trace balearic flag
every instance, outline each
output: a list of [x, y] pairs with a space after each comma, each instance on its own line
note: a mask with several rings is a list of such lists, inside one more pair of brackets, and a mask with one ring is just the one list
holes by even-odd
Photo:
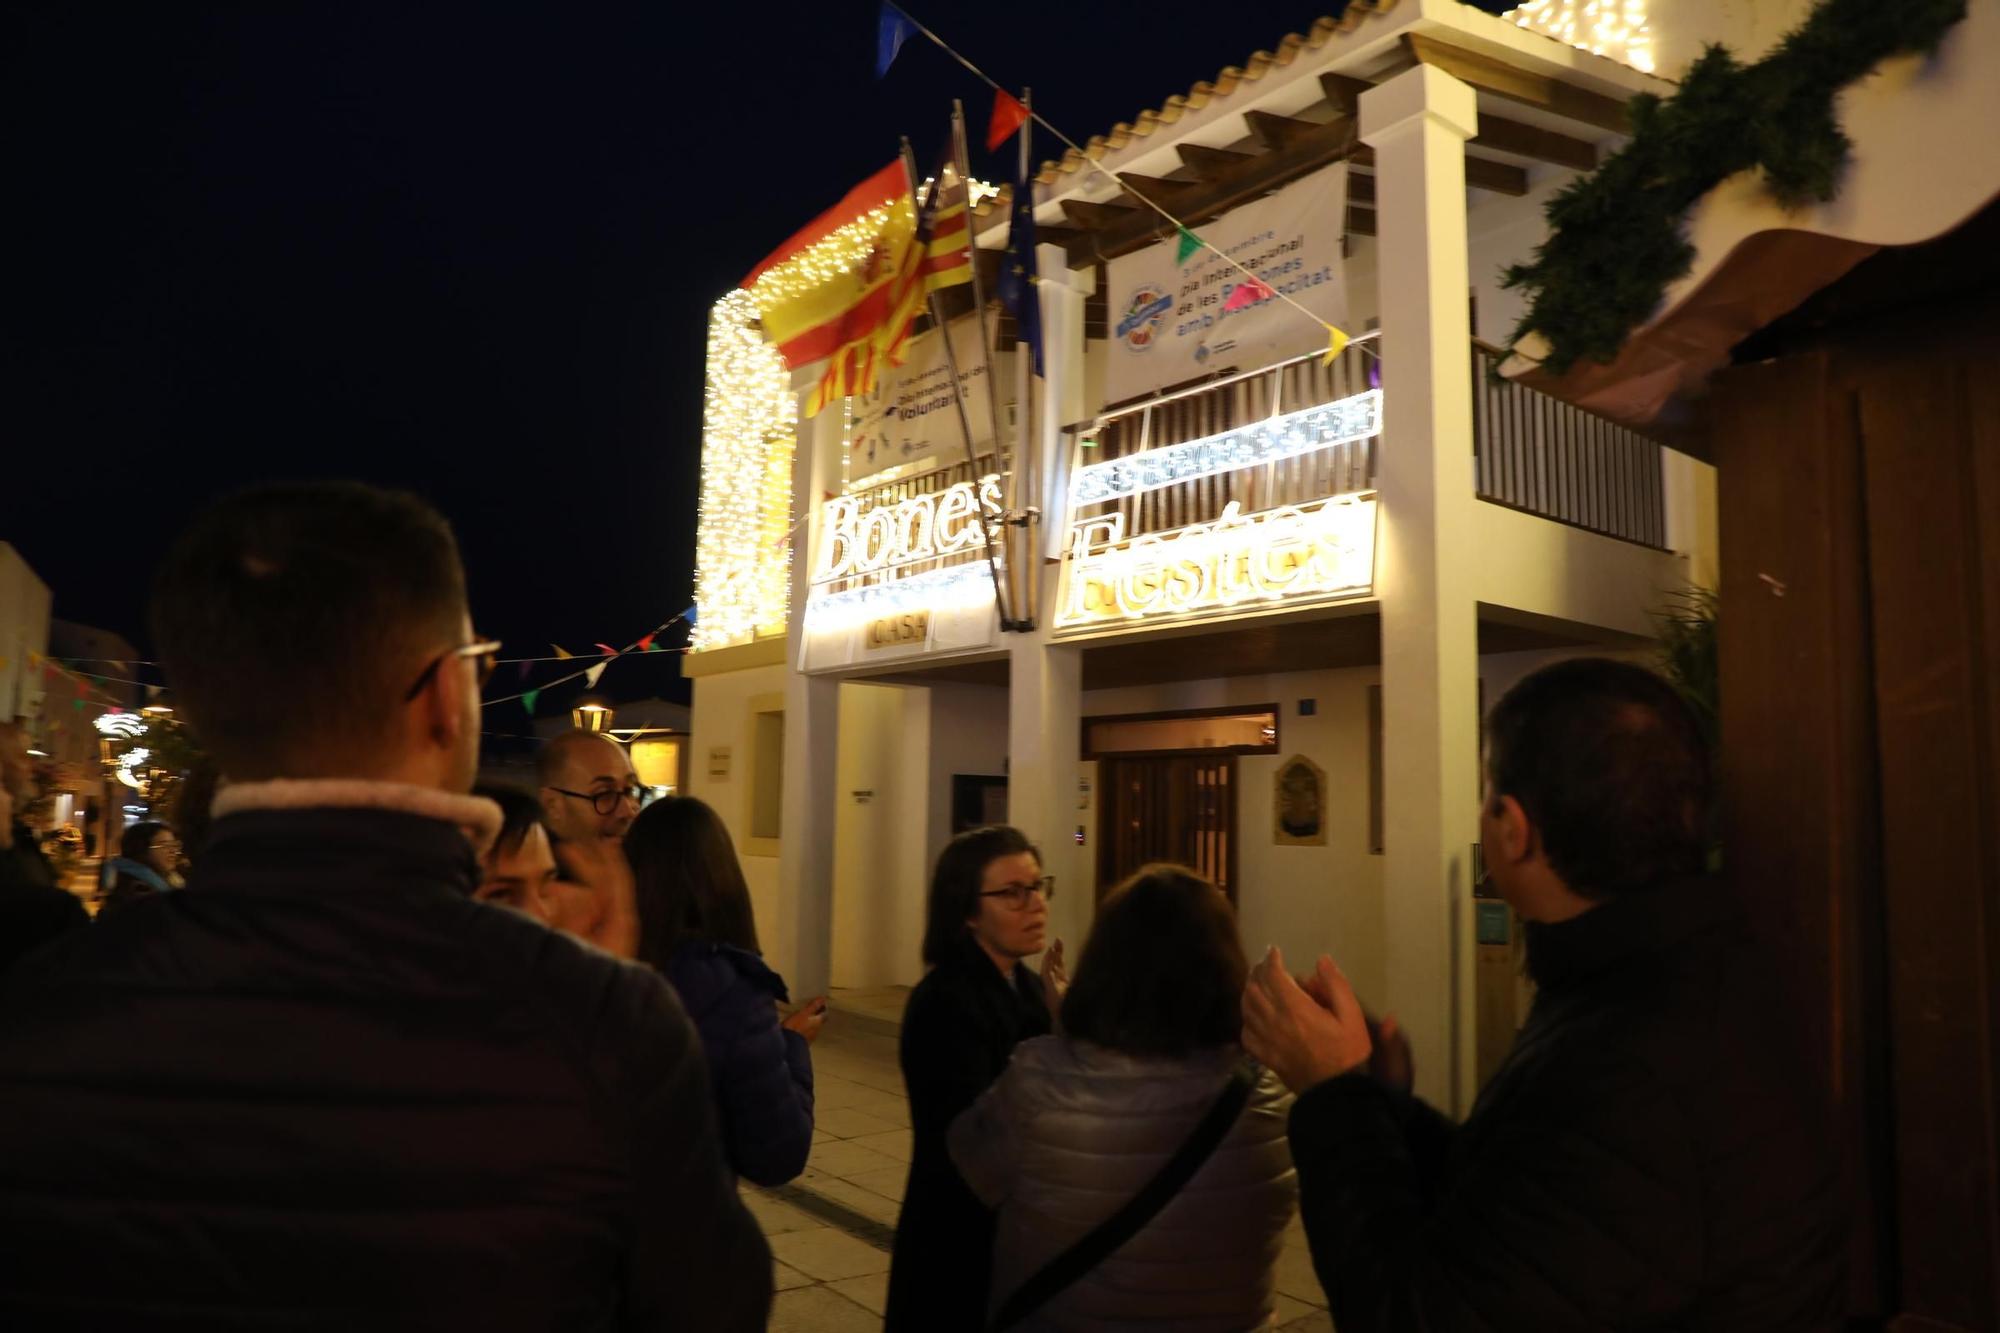
[[907, 257], [882, 349], [890, 365], [901, 365], [914, 322], [932, 292], [971, 282], [969, 189], [947, 153], [927, 187], [912, 250]]

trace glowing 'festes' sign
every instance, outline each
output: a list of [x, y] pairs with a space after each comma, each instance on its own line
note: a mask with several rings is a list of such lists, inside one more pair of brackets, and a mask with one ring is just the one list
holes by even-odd
[[109, 737], [130, 738], [139, 736], [146, 731], [146, 720], [138, 714], [121, 712], [108, 712], [95, 719], [94, 726], [102, 734]]
[[1381, 390], [1370, 391], [1331, 403], [1301, 410], [1195, 440], [1076, 469], [1071, 482], [1071, 506], [1082, 506], [1129, 496], [1191, 480], [1299, 456], [1376, 436], [1381, 430]]
[[811, 581], [816, 585], [863, 574], [892, 571], [903, 566], [984, 546], [986, 519], [998, 519], [1004, 507], [1000, 475], [989, 475], [976, 482], [962, 482], [945, 490], [863, 510], [860, 496], [841, 496], [828, 499], [823, 510], [820, 556]]
[[1197, 614], [1292, 598], [1364, 595], [1372, 590], [1376, 503], [1375, 497], [1349, 495], [1245, 514], [1232, 501], [1214, 523], [1196, 524], [1165, 534], [1144, 534], [1124, 543], [1122, 516], [1115, 514], [1074, 524], [1064, 602], [1056, 624], [1068, 627], [1143, 617]]

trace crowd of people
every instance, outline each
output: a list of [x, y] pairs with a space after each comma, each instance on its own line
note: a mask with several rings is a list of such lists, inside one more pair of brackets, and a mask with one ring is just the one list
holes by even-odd
[[[814, 1138], [813, 1044], [827, 1018], [825, 996], [797, 1003], [762, 955], [752, 901], [725, 824], [698, 799], [646, 797], [620, 744], [578, 731], [543, 746], [532, 790], [477, 785], [480, 689], [498, 646], [474, 634], [456, 545], [443, 518], [414, 498], [350, 484], [261, 487], [214, 505], [168, 551], [153, 588], [154, 642], [182, 707], [225, 774], [197, 836], [146, 823], [128, 830], [95, 922], [24, 850], [10, 810], [23, 785], [17, 735], [0, 744], [0, 1318], [7, 1328], [764, 1328], [772, 1300], [771, 1254], [738, 1189], [798, 1178]], [[1414, 1054], [1392, 1019], [1368, 1011], [1330, 957], [1296, 975], [1274, 948], [1251, 964], [1225, 895], [1185, 867], [1149, 866], [1105, 894], [1071, 974], [1048, 922], [1054, 883], [1027, 833], [1001, 826], [959, 834], [936, 860], [917, 984], [900, 1029], [913, 1147], [886, 1298], [888, 1329], [1254, 1329], [1271, 1323], [1278, 1252], [1298, 1217], [1338, 1329], [1806, 1329], [1838, 1323], [1845, 1231], [1818, 1098], [1733, 889], [1705, 873], [1709, 770], [1701, 734], [1672, 689], [1640, 666], [1583, 658], [1543, 669], [1506, 694], [1490, 715], [1481, 839], [1492, 884], [1524, 921], [1536, 1001], [1508, 1059], [1458, 1124], [1414, 1096]]]

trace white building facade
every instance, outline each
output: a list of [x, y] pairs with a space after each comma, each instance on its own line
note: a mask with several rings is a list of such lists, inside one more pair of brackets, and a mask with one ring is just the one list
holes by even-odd
[[[754, 288], [719, 302], [711, 332], [689, 790], [721, 811], [743, 857], [766, 947], [797, 993], [915, 982], [929, 866], [953, 831], [1003, 817], [1035, 838], [1056, 881], [1055, 933], [1080, 945], [1101, 892], [1148, 859], [1187, 861], [1234, 899], [1249, 953], [1277, 944], [1296, 965], [1331, 951], [1372, 1009], [1397, 1014], [1416, 1044], [1421, 1092], [1462, 1111], [1518, 1019], [1512, 924], [1501, 905], [1474, 897], [1482, 708], [1535, 665], [1576, 652], [1646, 653], [1665, 597], [1715, 580], [1712, 472], [1648, 439], [1487, 374], [1519, 306], [1498, 275], [1542, 240], [1545, 200], [1620, 142], [1624, 100], [1657, 79], [1448, 0], [1384, 0], [1288, 39], [1043, 169], [1036, 195], [1044, 374], [1027, 383], [1006, 321], [987, 369], [973, 312], [951, 319], [975, 456], [923, 338], [875, 400], [802, 417], [812, 368], [790, 377], [756, 333]], [[1284, 295], [1223, 314], [1240, 274], [1219, 249]], [[1131, 192], [1146, 193], [1212, 246], [1192, 254]], [[975, 244], [1005, 245], [1005, 199], [981, 205]], [[1354, 337], [1330, 359], [1322, 319]]]

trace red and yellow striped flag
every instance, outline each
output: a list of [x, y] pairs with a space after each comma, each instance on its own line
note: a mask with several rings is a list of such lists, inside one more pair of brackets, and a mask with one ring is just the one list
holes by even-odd
[[875, 174], [760, 263], [742, 283], [758, 297], [764, 334], [793, 370], [824, 358], [829, 362], [805, 409], [810, 417], [841, 396], [868, 392], [884, 363], [897, 364], [915, 318], [929, 292], [970, 280], [969, 221], [965, 184], [952, 173], [931, 191], [920, 216], [908, 189], [908, 174], [900, 161]]

